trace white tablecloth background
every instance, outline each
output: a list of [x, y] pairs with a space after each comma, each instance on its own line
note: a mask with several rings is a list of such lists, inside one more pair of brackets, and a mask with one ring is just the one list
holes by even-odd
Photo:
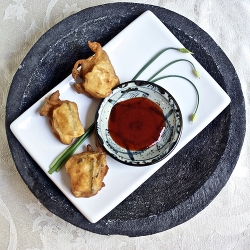
[[16, 169], [9, 149], [5, 132], [5, 108], [8, 91], [14, 75], [24, 57], [38, 39], [43, 34], [56, 23], [74, 13], [91, 6], [122, 1], [88, 0], [84, 1], [64, 0], [45, 0], [41, 1], [23, 0], [5, 0], [0, 2], [0, 29], [1, 33], [0, 44], [0, 123], [0, 215], [0, 249], [22, 249], [35, 250], [42, 249], [46, 250], [79, 249], [132, 249], [136, 250], [145, 249], [227, 249], [250, 249], [250, 164], [248, 155], [250, 151], [249, 119], [250, 81], [250, 0], [244, 0], [162, 0], [134, 1], [132, 2], [151, 4], [164, 7], [182, 15], [193, 21], [208, 33], [224, 51], [234, 66], [240, 79], [246, 103], [247, 123], [247, 128], [245, 140], [239, 160], [234, 171], [227, 184], [209, 206], [193, 218], [185, 223], [170, 230], [153, 235], [133, 238], [118, 235], [106, 236], [95, 234], [76, 227], [64, 221], [51, 213], [44, 207], [38, 201], [26, 186]]

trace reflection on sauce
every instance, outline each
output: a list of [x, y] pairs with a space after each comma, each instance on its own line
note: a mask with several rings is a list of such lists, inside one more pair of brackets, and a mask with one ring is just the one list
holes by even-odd
[[115, 142], [122, 147], [131, 150], [143, 150], [155, 144], [159, 139], [164, 129], [166, 124], [162, 110], [157, 104], [150, 100], [141, 96], [136, 98], [132, 98], [118, 103], [112, 108], [109, 119], [108, 123], [108, 127], [110, 135]]

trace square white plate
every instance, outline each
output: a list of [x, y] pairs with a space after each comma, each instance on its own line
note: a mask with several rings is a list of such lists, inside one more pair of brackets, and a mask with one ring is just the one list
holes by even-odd
[[[90, 198], [75, 198], [71, 193], [69, 177], [64, 169], [49, 176], [48, 171], [50, 165], [57, 155], [61, 153], [67, 146], [63, 145], [55, 138], [49, 125], [48, 119], [39, 115], [39, 111], [45, 101], [45, 96], [37, 102], [11, 124], [12, 132], [27, 151], [48, 176], [87, 219], [93, 223], [97, 222], [128, 196], [154, 173], [214, 119], [230, 103], [230, 99], [224, 91], [195, 59], [191, 54], [184, 54], [174, 50], [169, 50], [160, 56], [138, 79], [146, 80], [167, 63], [177, 59], [187, 59], [194, 63], [201, 76], [199, 80], [193, 73], [191, 65], [187, 62], [179, 62], [166, 69], [162, 75], [181, 75], [192, 81], [196, 86], [200, 95], [200, 103], [195, 122], [190, 124], [189, 117], [194, 110], [197, 98], [195, 90], [189, 82], [178, 78], [170, 78], [162, 80], [156, 83], [169, 90], [179, 104], [183, 117], [183, 129], [181, 138], [177, 146], [169, 156], [160, 162], [146, 167], [134, 167], [122, 164], [107, 156], [109, 171], [104, 180], [106, 186], [95, 196]], [[103, 47], [109, 56], [119, 78], [121, 82], [130, 81], [145, 63], [149, 61], [153, 56], [166, 47], [173, 47], [182, 48], [183, 46], [158, 18], [151, 11], [146, 11]], [[61, 100], [72, 100], [78, 104], [80, 118], [86, 130], [93, 123], [98, 101], [76, 93], [71, 86], [75, 81], [70, 75], [46, 95], [50, 96], [54, 91], [59, 90]], [[94, 146], [94, 139], [92, 134], [75, 153], [85, 150], [88, 143]]]

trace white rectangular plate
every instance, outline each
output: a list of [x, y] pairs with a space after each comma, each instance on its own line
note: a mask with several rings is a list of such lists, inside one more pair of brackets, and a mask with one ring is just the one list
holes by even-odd
[[[104, 180], [106, 186], [95, 196], [90, 198], [75, 198], [71, 193], [69, 176], [66, 173], [64, 168], [59, 172], [49, 175], [48, 172], [50, 165], [57, 155], [63, 151], [66, 146], [59, 142], [54, 136], [49, 125], [48, 119], [39, 115], [39, 111], [45, 101], [45, 96], [38, 101], [11, 124], [11, 129], [16, 137], [27, 151], [48, 176], [88, 220], [93, 223], [97, 222], [114, 208], [144, 182], [215, 118], [230, 103], [230, 99], [224, 91], [195, 59], [191, 54], [184, 54], [174, 50], [169, 50], [159, 57], [156, 62], [149, 67], [139, 78], [141, 80], [146, 80], [162, 67], [171, 61], [182, 58], [187, 59], [194, 63], [202, 78], [198, 79], [193, 73], [191, 65], [186, 62], [180, 62], [172, 65], [164, 71], [164, 75], [174, 75], [178, 74], [184, 76], [192, 81], [196, 86], [200, 94], [200, 105], [197, 113], [197, 117], [194, 123], [190, 123], [189, 117], [194, 110], [197, 98], [196, 93], [192, 85], [183, 79], [174, 78], [161, 80], [157, 83], [169, 91], [174, 97], [178, 103], [182, 112], [183, 118], [183, 130], [181, 138], [177, 146], [169, 156], [160, 162], [150, 166], [144, 167], [133, 167], [122, 164], [107, 156], [107, 162], [110, 170]], [[108, 43], [103, 47], [109, 56], [119, 78], [121, 82], [130, 81], [144, 64], [150, 60], [153, 56], [166, 47], [173, 47], [182, 48], [183, 46], [176, 38], [152, 12], [146, 11]], [[60, 90], [60, 100], [70, 100], [78, 103], [80, 118], [86, 130], [93, 123], [95, 114], [99, 101], [91, 99], [83, 95], [77, 94], [71, 86], [74, 82], [73, 78], [69, 76], [46, 95], [46, 97], [50, 96], [54, 91]], [[88, 143], [94, 146], [94, 139], [92, 135], [80, 147], [76, 153], [85, 150]]]

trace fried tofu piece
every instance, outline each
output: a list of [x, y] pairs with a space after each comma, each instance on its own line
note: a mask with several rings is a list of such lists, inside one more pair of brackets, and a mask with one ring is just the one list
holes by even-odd
[[75, 197], [85, 197], [87, 198], [96, 195], [105, 185], [103, 180], [108, 171], [108, 167], [106, 163], [106, 153], [99, 147], [97, 151], [93, 151], [91, 145], [87, 145], [87, 151], [74, 155], [67, 161], [65, 166], [67, 174], [70, 176], [71, 190]]
[[[86, 59], [78, 60], [75, 64], [72, 73], [73, 78], [76, 80], [78, 76], [84, 81], [73, 85], [74, 89], [79, 93], [83, 93], [90, 97], [97, 98], [105, 98], [110, 94], [112, 89], [120, 83], [119, 79], [116, 74], [107, 53], [103, 50], [100, 44], [96, 42], [90, 42], [89, 40], [88, 44], [89, 48], [96, 54]], [[79, 71], [79, 66], [81, 66]]]
[[46, 102], [40, 111], [40, 116], [47, 116], [50, 120], [50, 124], [55, 135], [61, 142], [68, 145], [72, 142], [74, 138], [80, 137], [84, 133], [84, 129], [80, 121], [77, 104], [73, 102], [66, 100], [63, 101], [59, 99], [60, 94], [58, 90], [49, 97], [51, 98], [46, 98]]

